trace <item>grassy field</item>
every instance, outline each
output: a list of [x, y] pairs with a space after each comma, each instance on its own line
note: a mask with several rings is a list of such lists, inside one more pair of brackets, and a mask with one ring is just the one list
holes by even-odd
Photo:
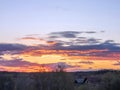
[[[0, 72], [0, 90], [120, 90], [120, 71], [105, 70], [101, 70], [101, 71], [82, 72], [59, 72], [41, 73], [26, 73], [8, 72]], [[76, 85], [74, 82], [75, 79], [78, 78], [83, 78], [86, 77], [88, 78], [87, 82], [81, 85]]]

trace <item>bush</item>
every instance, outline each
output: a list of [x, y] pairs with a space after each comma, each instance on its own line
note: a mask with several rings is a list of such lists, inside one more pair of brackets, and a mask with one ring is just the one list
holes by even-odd
[[103, 90], [120, 90], [120, 75], [116, 73], [114, 73], [108, 72], [110, 73], [106, 73], [106, 74], [102, 76], [102, 82], [101, 82]]
[[4, 76], [0, 76], [0, 90], [14, 90], [14, 82], [12, 78], [13, 77]]

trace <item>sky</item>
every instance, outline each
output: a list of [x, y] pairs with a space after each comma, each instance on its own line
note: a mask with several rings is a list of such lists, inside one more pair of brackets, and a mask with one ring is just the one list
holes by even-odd
[[119, 37], [120, 29], [120, 0], [0, 0], [0, 71], [8, 71], [27, 72], [50, 71], [52, 71], [58, 68], [57, 65], [62, 65], [66, 71], [77, 71], [81, 70], [83, 71], [88, 70], [111, 69], [115, 69], [120, 70], [120, 41]]

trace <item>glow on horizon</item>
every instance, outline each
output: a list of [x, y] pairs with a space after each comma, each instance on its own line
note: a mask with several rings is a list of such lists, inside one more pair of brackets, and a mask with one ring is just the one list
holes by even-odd
[[[119, 60], [109, 60], [109, 57], [107, 61], [105, 58], [105, 61], [103, 57], [102, 59], [103, 60], [99, 59], [99, 57], [96, 57], [96, 59], [98, 58], [98, 60], [95, 60], [92, 56], [87, 57], [90, 59], [87, 59], [87, 58], [83, 56], [82, 58], [81, 56], [75, 57], [73, 55], [73, 57], [65, 55], [66, 54], [60, 55], [54, 54], [50, 55], [52, 54], [44, 55], [44, 54], [41, 56], [42, 55], [38, 56], [40, 55], [35, 56], [37, 55], [33, 56], [29, 55], [29, 52], [28, 55], [24, 54], [23, 54], [16, 56], [16, 57], [20, 56], [18, 57], [21, 58], [25, 61], [32, 63], [33, 63], [44, 65], [42, 66], [36, 65], [33, 64], [33, 66], [29, 65], [31, 66], [28, 65], [27, 67], [16, 67], [12, 66], [14, 67], [10, 66], [11, 67], [7, 66], [1, 66], [2, 70], [9, 71], [25, 72], [44, 72], [45, 69], [45, 72], [52, 71], [54, 71], [55, 67], [52, 68], [50, 67], [55, 65], [53, 64], [60, 62], [64, 62], [70, 66], [71, 67], [66, 68], [66, 71], [84, 70], [93, 70], [108, 69], [113, 69], [118, 70], [120, 69], [119, 65], [117, 66], [116, 64], [116, 66], [112, 64], [118, 63], [116, 62]], [[10, 59], [10, 56], [13, 57], [15, 56], [11, 55], [5, 55], [4, 58], [9, 59]], [[42, 67], [44, 66], [45, 66], [46, 67]]]

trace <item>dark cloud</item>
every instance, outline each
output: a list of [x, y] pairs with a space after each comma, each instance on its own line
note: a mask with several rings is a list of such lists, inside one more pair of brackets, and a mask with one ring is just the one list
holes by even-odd
[[0, 60], [4, 58], [0, 56]]
[[106, 43], [110, 44], [108, 43], [114, 43], [114, 40], [106, 40], [105, 43], [108, 44]]
[[79, 36], [79, 35], [83, 33], [89, 34], [98, 33], [95, 31], [79, 31], [81, 32], [77, 31], [65, 31], [61, 32], [53, 32], [49, 34], [48, 34], [50, 38], [62, 38], [60, 37], [65, 38], [75, 38]]
[[[101, 39], [91, 38], [89, 38], [80, 36], [78, 35], [84, 32], [69, 31], [65, 31], [63, 32], [55, 32], [48, 34], [48, 37], [52, 37], [50, 38], [46, 38], [45, 41], [47, 44], [48, 45], [42, 44], [40, 44], [36, 46], [27, 46], [20, 44], [0, 44], [0, 55], [2, 55], [8, 53], [13, 54], [17, 54], [27, 52], [25, 53], [33, 51], [32, 54], [32, 55], [36, 55], [51, 54], [62, 54], [62, 53], [67, 55], [70, 56], [92, 56], [105, 57], [109, 57], [114, 55], [114, 58], [119, 59], [120, 57], [119, 58], [120, 50], [120, 44], [118, 43], [116, 43], [112, 40], [108, 40], [104, 42], [101, 42]], [[53, 51], [47, 52], [47, 50], [55, 50], [57, 51]], [[46, 50], [46, 52], [44, 52], [44, 53], [39, 50]], [[86, 32], [89, 33], [93, 33], [93, 31], [88, 31], [90, 32]], [[30, 38], [26, 38], [29, 39], [35, 39], [31, 37], [28, 37]], [[83, 51], [87, 53], [82, 53], [79, 51]], [[56, 38], [58, 38], [59, 37], [61, 39], [57, 40]], [[67, 40], [63, 38], [67, 38], [69, 40]], [[87, 52], [91, 50], [92, 50], [91, 52]], [[62, 50], [62, 52], [59, 51]], [[102, 51], [99, 50], [104, 50]], [[53, 37], [54, 39], [52, 39]], [[115, 56], [116, 55], [118, 56]]]
[[88, 39], [85, 37], [78, 37], [78, 39]]
[[54, 46], [55, 51], [56, 50], [88, 50], [95, 49], [99, 50], [104, 49], [108, 49], [110, 51], [120, 51], [120, 47], [115, 44], [117, 43], [110, 43], [106, 42], [108, 43], [105, 42], [103, 43], [102, 43], [95, 45], [70, 45], [66, 47], [62, 46], [64, 44], [58, 43]]
[[48, 38], [52, 39], [61, 38], [58, 36], [53, 36], [55, 35], [51, 36], [48, 36]]
[[0, 55], [9, 54], [13, 55], [16, 54], [20, 54], [22, 51], [27, 49], [28, 47], [28, 46], [20, 44], [16, 44], [12, 43], [14, 44], [8, 43], [0, 43]]
[[63, 34], [62, 36], [68, 38], [75, 38], [77, 36], [75, 34], [69, 33], [65, 33], [67, 34]]
[[[72, 45], [64, 46], [64, 44], [63, 44], [64, 42], [60, 43], [62, 42], [56, 43], [51, 46], [40, 45], [32, 47], [31, 47], [30, 51], [28, 48], [28, 52], [26, 49], [26, 53], [31, 52], [31, 55], [37, 55], [41, 56], [39, 55], [54, 54], [65, 54], [69, 56], [91, 56], [95, 57], [93, 56], [101, 57], [105, 57], [109, 58], [109, 57], [113, 58], [117, 60], [118, 59], [120, 59], [119, 55], [120, 53], [120, 47], [116, 44], [118, 43], [115, 43], [111, 42], [113, 43], [106, 41], [103, 43], [102, 43], [94, 45]], [[39, 50], [46, 50], [46, 52], [43, 53], [43, 52]], [[48, 50], [50, 51], [47, 52], [47, 50]]]
[[85, 33], [91, 34], [96, 33], [98, 32], [92, 31], [86, 31]]
[[77, 39], [72, 42], [74, 43], [75, 41], [75, 45], [83, 45], [81, 44], [88, 45], [93, 45], [101, 43], [101, 41], [100, 43], [101, 39], [90, 38], [86, 38], [84, 37], [82, 38], [75, 38]]
[[[105, 42], [97, 45], [82, 45], [84, 46], [77, 45], [72, 45], [67, 47], [63, 47], [60, 49], [67, 50], [73, 50], [73, 53], [69, 53], [69, 55], [78, 56], [91, 56], [106, 57], [112, 57], [113, 54], [114, 56], [113, 57], [117, 59], [117, 58], [120, 59], [119, 55], [120, 53], [120, 47], [115, 44], [117, 43], [110, 43], [106, 42], [108, 43]], [[83, 53], [84, 54], [78, 53], [76, 52], [75, 54], [74, 50], [84, 51], [93, 50], [98, 50], [98, 53], [97, 51], [93, 52]], [[100, 50], [104, 50], [100, 52], [99, 53]]]
[[112, 43], [111, 40], [108, 40], [106, 41], [105, 42], [101, 44], [101, 48], [104, 47], [102, 48], [107, 48], [108, 50], [115, 51], [119, 51], [120, 53], [120, 49], [119, 45], [118, 47], [119, 43], [115, 43], [112, 39]]
[[38, 41], [42, 40], [47, 42], [48, 41], [54, 41], [58, 43], [62, 43], [64, 45], [88, 45], [93, 44], [91, 45], [100, 43], [100, 40], [102, 39], [90, 38], [89, 38], [81, 36], [81, 33], [95, 33], [95, 31], [80, 31], [82, 32], [74, 31], [65, 31], [61, 32], [54, 32], [47, 34], [47, 37], [45, 38], [46, 37], [40, 38], [37, 36], [38, 37], [31, 36], [27, 36], [20, 39], [29, 40], [40, 40]]
[[65, 34], [69, 34], [67, 33], [72, 34], [78, 34], [82, 32], [74, 31], [65, 31], [61, 32], [53, 32], [49, 34], [54, 34], [52, 35], [56, 34], [60, 35]]
[[[61, 44], [66, 45], [91, 45], [92, 43], [92, 45], [101, 43], [101, 39], [91, 38], [93, 37], [90, 38], [84, 37], [80, 34], [82, 33], [86, 33], [89, 34], [94, 33], [98, 33], [94, 31], [83, 31], [79, 32], [75, 31], [65, 31], [63, 32], [53, 32], [49, 34], [48, 35], [48, 39], [55, 40], [55, 41], [61, 43], [59, 42], [64, 42]], [[67, 42], [66, 40], [67, 38]]]
[[48, 35], [51, 35], [53, 37], [57, 36], [65, 38], [76, 38], [78, 36], [75, 36], [81, 33], [82, 32], [72, 31], [65, 31], [63, 32], [53, 32]]
[[21, 59], [16, 59], [12, 60], [0, 60], [0, 66], [4, 66], [15, 67], [21, 67], [34, 66], [39, 66], [39, 64], [33, 63], [31, 63], [27, 61], [25, 61]]
[[89, 42], [87, 43], [94, 44], [100, 43], [100, 39], [91, 38], [87, 40]]
[[99, 32], [103, 33], [106, 31], [103, 30]]
[[20, 44], [10, 44], [4, 43], [0, 43], [0, 51], [12, 51], [17, 50], [18, 51], [26, 49], [27, 46]]

